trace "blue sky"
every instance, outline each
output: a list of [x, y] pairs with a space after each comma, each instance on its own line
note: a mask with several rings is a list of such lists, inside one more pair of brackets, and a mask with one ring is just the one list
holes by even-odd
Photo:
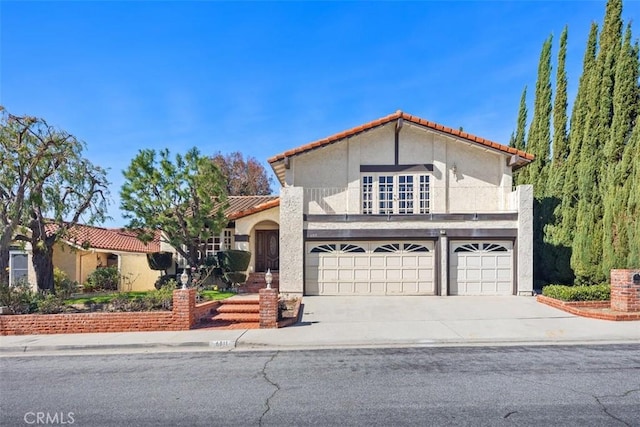
[[[12, 113], [38, 116], [87, 142], [86, 157], [109, 170], [112, 198], [109, 226], [125, 225], [118, 208], [122, 171], [141, 148], [169, 148], [173, 154], [197, 145], [203, 154], [239, 151], [263, 161], [276, 154], [400, 110], [506, 144], [514, 128], [522, 89], [527, 84], [532, 104], [540, 46], [553, 33], [555, 57], [558, 38], [565, 25], [570, 26], [567, 63], [570, 101], [575, 94], [590, 22], [603, 22], [605, 1], [280, 2], [150, 1], [1, 1], [0, 6], [0, 103]], [[640, 17], [640, 2], [626, 0], [623, 13], [624, 22]]]

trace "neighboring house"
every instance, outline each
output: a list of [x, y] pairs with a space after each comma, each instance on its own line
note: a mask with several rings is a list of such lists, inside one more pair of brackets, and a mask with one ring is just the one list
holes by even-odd
[[117, 228], [105, 228], [82, 225], [76, 225], [71, 229], [66, 237], [54, 247], [53, 262], [54, 266], [65, 272], [70, 279], [82, 284], [86, 282], [88, 276], [99, 267], [117, 267], [120, 272], [121, 278], [119, 291], [140, 291], [154, 289], [154, 284], [161, 272], [150, 269], [147, 262], [146, 253], [160, 251], [159, 235], [152, 241], [146, 244], [140, 241], [134, 232]]
[[[312, 295], [531, 295], [533, 290], [532, 244], [533, 200], [531, 185], [513, 188], [512, 177], [513, 171], [533, 161], [533, 155], [398, 111], [393, 114], [272, 157], [269, 162], [282, 186], [279, 204], [236, 219], [236, 241], [259, 253], [272, 249], [268, 242], [263, 249], [263, 238], [241, 225], [255, 216], [269, 216], [268, 225], [279, 225], [279, 290], [284, 293]], [[257, 271], [266, 267], [256, 262], [253, 266]]]
[[[161, 273], [149, 268], [146, 258], [146, 253], [160, 251], [159, 238], [145, 245], [137, 238], [133, 232], [119, 229], [112, 229], [82, 225], [76, 225], [70, 229], [68, 235], [54, 246], [53, 255], [53, 265], [66, 273], [69, 278], [83, 285], [89, 275], [98, 268], [115, 266], [119, 269], [121, 277], [119, 291], [134, 291], [154, 289], [154, 284]], [[10, 284], [14, 284], [19, 280], [26, 280], [35, 287], [36, 279], [31, 260], [31, 249], [29, 243], [24, 248], [14, 247], [10, 253]]]

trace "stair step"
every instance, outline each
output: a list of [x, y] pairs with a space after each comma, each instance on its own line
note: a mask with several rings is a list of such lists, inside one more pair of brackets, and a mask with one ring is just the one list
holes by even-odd
[[257, 296], [255, 297], [251, 296], [249, 297], [242, 297], [240, 298], [234, 297], [222, 300], [219, 302], [223, 305], [221, 306], [228, 305], [259, 305], [259, 300]]
[[259, 313], [218, 313], [210, 319], [215, 322], [219, 321], [238, 322], [260, 322], [260, 317]]
[[226, 304], [218, 307], [217, 310], [218, 313], [259, 313], [259, 304]]

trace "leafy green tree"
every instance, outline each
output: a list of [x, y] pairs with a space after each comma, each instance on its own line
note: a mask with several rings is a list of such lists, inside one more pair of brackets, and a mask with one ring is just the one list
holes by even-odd
[[202, 156], [196, 148], [192, 148], [183, 156], [178, 153], [172, 161], [168, 148], [157, 152], [151, 149], [141, 150], [124, 172], [125, 182], [121, 189], [121, 208], [124, 212], [124, 217], [130, 219], [128, 227], [137, 231], [140, 239], [144, 241], [151, 241], [156, 230], [162, 231], [162, 239], [173, 247], [193, 267], [201, 264], [200, 254], [204, 254], [207, 239], [220, 233], [227, 223], [224, 212], [228, 205], [224, 178], [217, 166], [207, 156]]
[[227, 195], [234, 196], [267, 195], [272, 194], [271, 185], [271, 180], [262, 164], [256, 158], [249, 156], [245, 159], [241, 152], [235, 152], [225, 155], [218, 153], [212, 158], [213, 162], [218, 166], [226, 182]]
[[33, 262], [38, 288], [44, 291], [55, 292], [53, 268], [53, 248], [56, 242], [66, 236], [70, 228], [79, 223], [91, 224], [105, 220], [109, 191], [105, 170], [94, 165], [82, 156], [85, 145], [71, 134], [48, 125], [43, 119], [14, 116], [3, 111], [0, 134], [0, 196], [2, 200], [0, 208], [0, 223], [2, 230], [0, 241], [0, 267], [5, 275], [9, 257], [9, 246], [12, 240], [31, 244]]

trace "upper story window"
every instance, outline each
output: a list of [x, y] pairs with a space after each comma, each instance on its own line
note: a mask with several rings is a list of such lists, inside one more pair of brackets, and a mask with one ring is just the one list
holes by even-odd
[[430, 203], [430, 176], [425, 174], [365, 174], [361, 176], [362, 188], [362, 214], [424, 214], [429, 213]]

